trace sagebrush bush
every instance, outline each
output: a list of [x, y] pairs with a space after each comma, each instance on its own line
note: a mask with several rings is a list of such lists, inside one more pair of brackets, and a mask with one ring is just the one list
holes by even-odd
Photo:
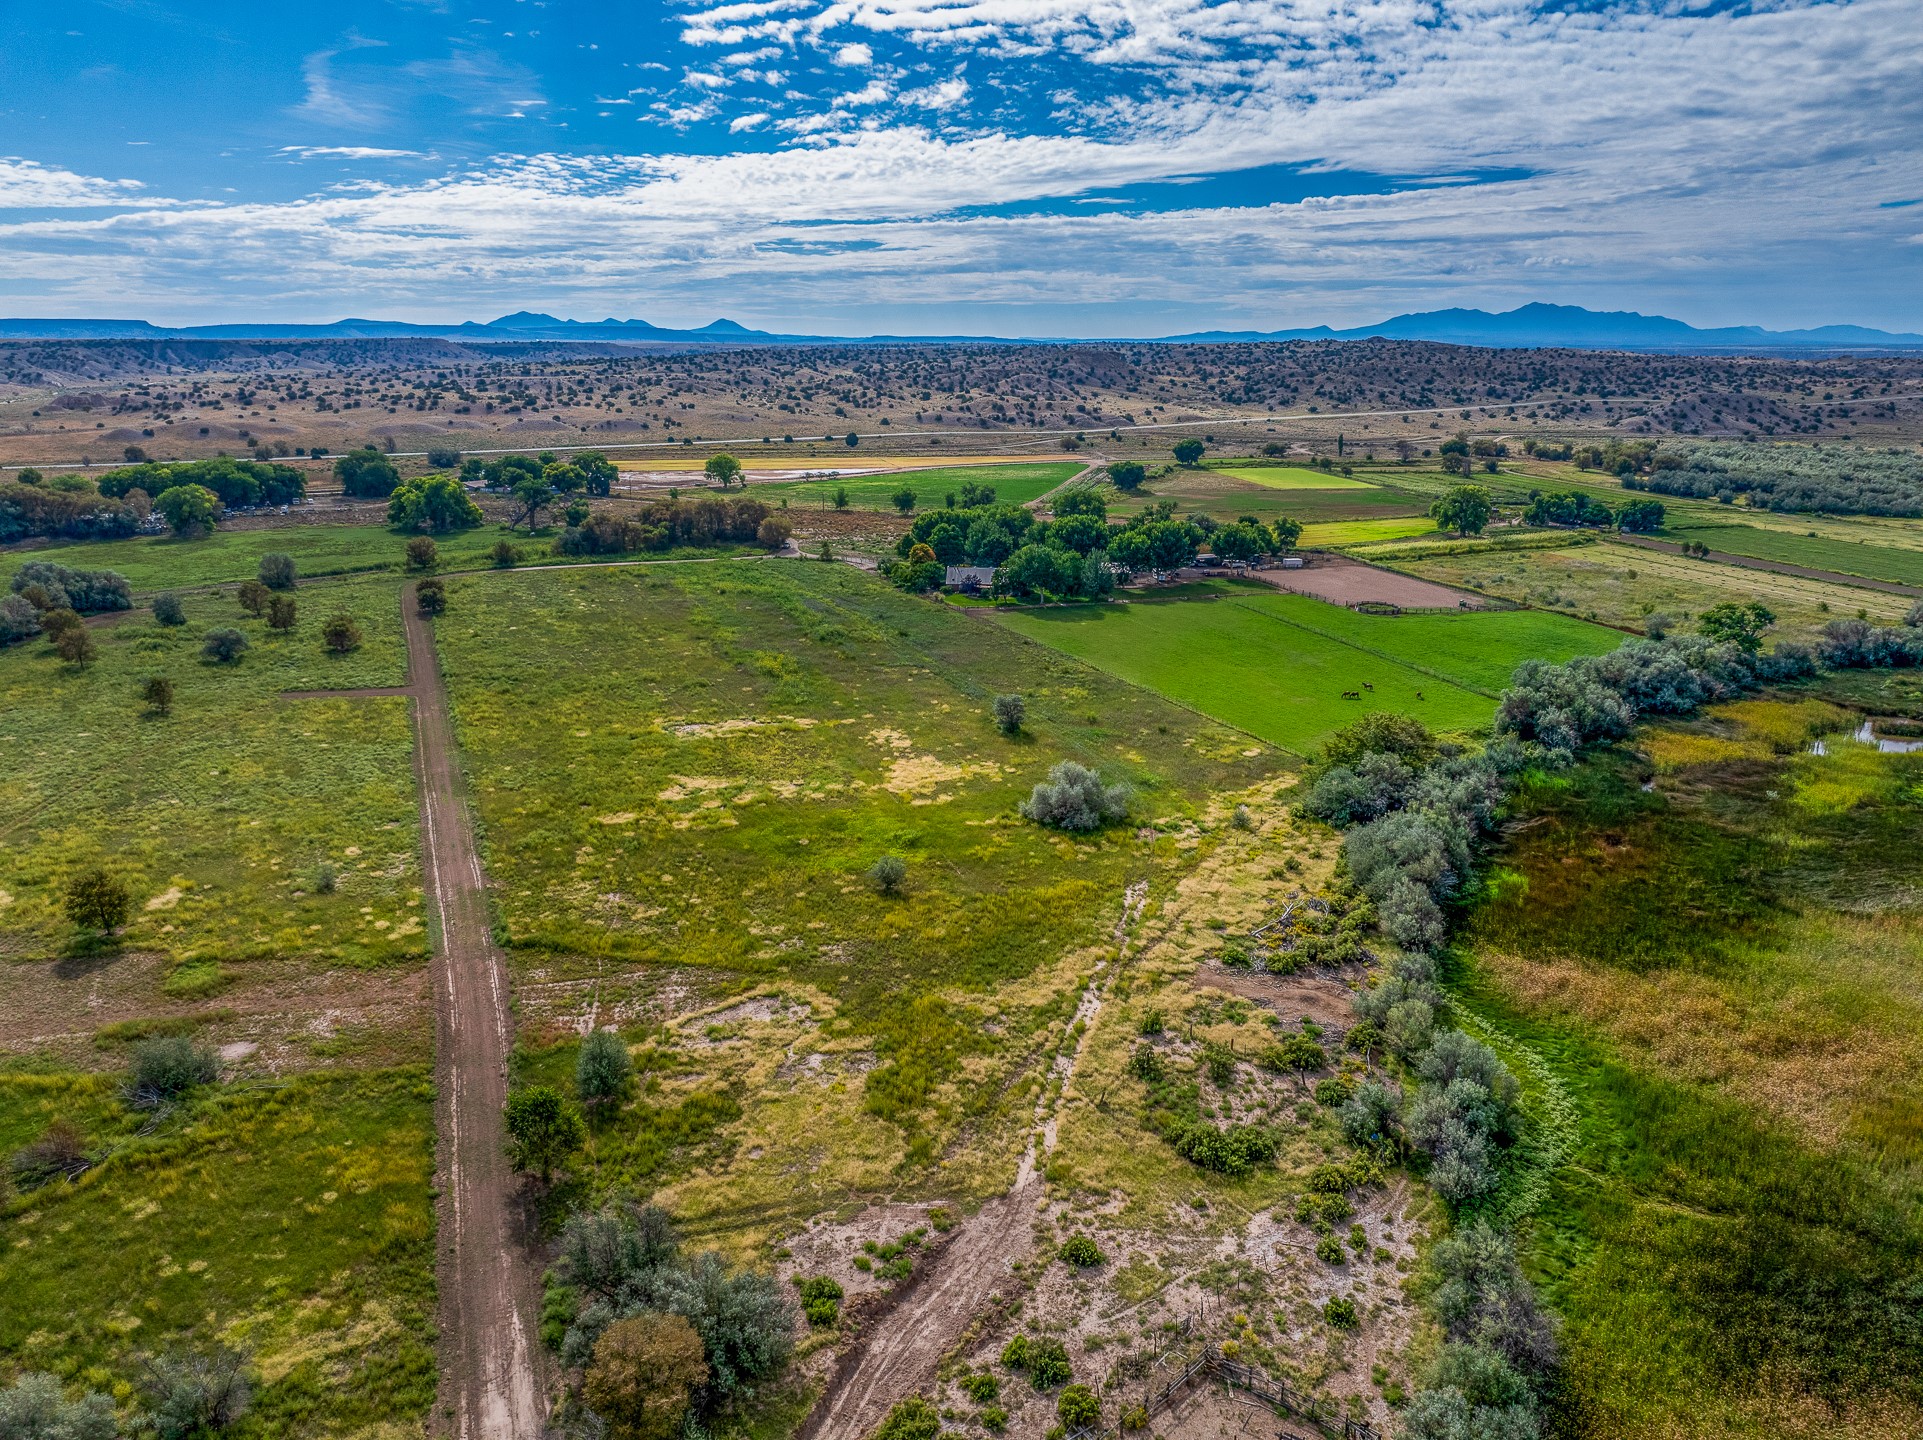
[[1036, 784], [1030, 796], [1020, 807], [1021, 814], [1032, 821], [1067, 831], [1088, 832], [1126, 816], [1133, 794], [1126, 785], [1104, 786], [1098, 773], [1071, 760], [1054, 765], [1047, 781]]

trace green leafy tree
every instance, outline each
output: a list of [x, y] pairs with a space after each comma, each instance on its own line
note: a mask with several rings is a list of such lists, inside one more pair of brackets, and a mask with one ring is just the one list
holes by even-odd
[[485, 516], [460, 481], [448, 475], [431, 475], [406, 482], [394, 490], [389, 500], [388, 522], [398, 528], [442, 533], [481, 524]]
[[270, 627], [277, 631], [284, 632], [292, 629], [296, 623], [297, 615], [296, 601], [291, 597], [284, 595], [275, 595], [270, 602], [268, 611], [267, 620]]
[[618, 477], [618, 467], [600, 451], [585, 451], [576, 455], [573, 461], [575, 468], [582, 474], [589, 494], [605, 497], [611, 494], [613, 484]]
[[538, 527], [540, 512], [552, 503], [555, 493], [545, 475], [530, 475], [523, 472], [514, 483], [512, 492], [514, 500], [520, 508], [519, 519], [525, 522], [531, 535]]
[[391, 495], [399, 483], [399, 474], [393, 464], [380, 452], [370, 447], [363, 447], [337, 458], [333, 468], [345, 494], [353, 498], [384, 499]]
[[1759, 602], [1724, 601], [1705, 610], [1698, 621], [1698, 633], [1713, 641], [1732, 644], [1748, 654], [1758, 653], [1764, 633], [1773, 626], [1776, 618], [1773, 612]]
[[213, 529], [222, 514], [220, 501], [212, 491], [198, 484], [175, 485], [161, 492], [154, 500], [154, 510], [162, 515], [177, 537], [186, 538], [203, 536]]
[[270, 590], [287, 591], [295, 588], [297, 579], [296, 564], [290, 555], [274, 552], [262, 556], [257, 567], [257, 579]]
[[505, 1114], [509, 1154], [516, 1170], [536, 1172], [543, 1184], [550, 1182], [552, 1174], [583, 1142], [586, 1130], [581, 1118], [558, 1091], [548, 1086], [531, 1086], [512, 1092], [507, 1099]]
[[438, 562], [438, 548], [434, 540], [426, 536], [415, 536], [408, 541], [404, 549], [405, 567], [412, 571], [431, 571]]
[[247, 637], [239, 630], [229, 627], [220, 627], [207, 632], [203, 638], [202, 657], [217, 663], [230, 663], [238, 660], [248, 647]]
[[571, 462], [556, 460], [546, 465], [543, 470], [543, 476], [554, 491], [563, 496], [586, 490], [587, 479], [584, 473]]
[[101, 867], [95, 867], [81, 873], [69, 882], [65, 896], [64, 907], [69, 920], [82, 929], [111, 933], [125, 923], [131, 908], [131, 895], [125, 883]]
[[82, 623], [63, 630], [55, 637], [54, 648], [63, 661], [83, 668], [97, 657], [98, 649], [91, 633]]
[[1489, 492], [1481, 486], [1462, 485], [1453, 487], [1431, 505], [1430, 514], [1437, 522], [1439, 528], [1450, 530], [1462, 535], [1479, 535], [1487, 524], [1493, 509]]
[[351, 616], [344, 614], [336, 614], [324, 622], [321, 633], [324, 645], [329, 652], [339, 655], [346, 655], [359, 647], [363, 638], [361, 629]]
[[1118, 491], [1131, 495], [1142, 487], [1146, 480], [1146, 467], [1137, 461], [1120, 461], [1111, 464], [1107, 471], [1108, 478]]
[[171, 627], [185, 624], [187, 619], [180, 596], [172, 592], [163, 592], [155, 597], [152, 603], [152, 612], [158, 624]]
[[911, 513], [915, 509], [917, 501], [917, 492], [910, 487], [904, 486], [894, 492], [891, 498], [893, 504], [898, 511], [903, 514]]
[[838, 511], [844, 511], [849, 508], [850, 498], [849, 492], [845, 486], [838, 485], [833, 492], [832, 499], [834, 509]]
[[416, 602], [421, 614], [431, 617], [437, 617], [445, 612], [447, 605], [446, 594], [444, 582], [437, 578], [429, 578], [419, 582], [416, 587]]
[[709, 478], [721, 486], [725, 491], [741, 479], [743, 472], [742, 464], [734, 455], [721, 451], [708, 458], [704, 466], [704, 471]]
[[597, 1028], [586, 1037], [577, 1056], [576, 1075], [577, 1094], [582, 1104], [592, 1107], [612, 1104], [625, 1093], [633, 1068], [628, 1046], [615, 1031]]
[[611, 1440], [673, 1440], [680, 1435], [693, 1395], [707, 1382], [710, 1374], [701, 1337], [687, 1319], [679, 1315], [648, 1311], [611, 1323], [595, 1345], [592, 1362], [584, 1377], [582, 1393], [590, 1409], [606, 1426]]
[[244, 581], [237, 589], [236, 598], [243, 609], [257, 618], [263, 615], [272, 596], [267, 586], [257, 580]]
[[1203, 441], [1193, 438], [1186, 438], [1176, 442], [1172, 448], [1173, 456], [1178, 463], [1186, 467], [1196, 466], [1205, 452], [1205, 445]]
[[992, 713], [998, 728], [1003, 734], [1012, 736], [1021, 732], [1026, 716], [1026, 705], [1023, 695], [1011, 694], [996, 694], [991, 703]]
[[163, 717], [171, 714], [175, 699], [175, 687], [171, 679], [163, 676], [152, 676], [144, 682], [140, 691], [141, 700], [152, 712]]

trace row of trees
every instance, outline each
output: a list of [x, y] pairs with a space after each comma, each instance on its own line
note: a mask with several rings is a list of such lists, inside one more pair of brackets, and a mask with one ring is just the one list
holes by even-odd
[[1769, 510], [1915, 517], [1923, 515], [1923, 455], [1900, 449], [1862, 449], [1837, 445], [1753, 444], [1670, 442], [1654, 449], [1644, 475], [1633, 468], [1621, 478], [1626, 488], [1733, 503], [1738, 500]]
[[200, 461], [140, 464], [110, 471], [98, 478], [98, 489], [103, 496], [124, 497], [137, 489], [157, 500], [166, 490], [181, 486], [197, 486], [211, 493], [224, 508], [249, 508], [266, 505], [283, 505], [298, 502], [305, 494], [305, 474], [295, 466], [222, 457]]
[[626, 515], [592, 514], [567, 528], [554, 543], [557, 552], [571, 556], [659, 551], [683, 546], [706, 547], [732, 544], [756, 544], [778, 550], [789, 538], [789, 526], [763, 503], [743, 497], [724, 499], [706, 497], [690, 500], [659, 500]]

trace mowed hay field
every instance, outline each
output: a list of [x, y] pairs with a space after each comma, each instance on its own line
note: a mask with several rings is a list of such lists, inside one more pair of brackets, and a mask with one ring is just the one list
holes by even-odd
[[[1305, 597], [1278, 595], [1253, 588], [1233, 598], [997, 612], [997, 620], [1019, 633], [1084, 659], [1296, 753], [1309, 755], [1338, 728], [1373, 710], [1411, 714], [1438, 731], [1479, 728], [1489, 722], [1499, 686], [1522, 658], [1564, 659], [1614, 647], [1619, 635], [1559, 617], [1513, 612], [1367, 617]], [[1361, 691], [1361, 700], [1343, 699], [1343, 691]]]
[[[1807, 699], [1750, 701], [1636, 735], [1629, 750], [1602, 755], [1519, 796], [1515, 836], [1497, 856], [1488, 903], [1470, 915], [1457, 998], [1525, 1076], [1554, 1143], [1566, 1147], [1527, 1230], [1531, 1267], [1563, 1322], [1565, 1365], [1558, 1433], [1580, 1436], [1910, 1436], [1923, 1432], [1923, 1341], [1914, 1309], [1923, 1278], [1923, 1088], [1914, 1061], [1923, 1037], [1915, 958], [1923, 946], [1913, 855], [1923, 838], [1923, 755], [1886, 755], [1845, 739], [1856, 717]], [[1807, 753], [1812, 734], [1827, 728], [1826, 755]]]
[[[181, 966], [300, 954], [356, 966], [418, 960], [427, 953], [420, 903], [411, 727], [404, 699], [285, 701], [283, 690], [394, 685], [405, 679], [397, 583], [343, 580], [298, 589], [296, 628], [279, 634], [226, 598], [191, 597], [186, 625], [164, 628], [140, 611], [92, 628], [99, 658], [84, 667], [65, 664], [42, 638], [0, 651], [0, 743], [10, 760], [0, 772], [0, 825], [6, 865], [0, 880], [0, 960], [48, 962], [82, 942], [60, 909], [67, 883], [86, 868], [106, 864], [131, 888], [135, 912], [121, 939], [127, 947], [162, 951]], [[329, 655], [319, 639], [323, 619], [337, 612], [352, 615], [365, 635], [361, 648], [346, 656]], [[237, 662], [216, 665], [199, 653], [207, 629], [238, 628], [251, 644]], [[173, 680], [177, 700], [166, 718], [146, 712], [138, 688], [156, 674]], [[315, 888], [323, 866], [338, 877], [330, 892]]]
[[[1282, 515], [1306, 524], [1427, 515], [1428, 499], [1369, 484], [1349, 483], [1346, 488], [1277, 489], [1215, 470], [1182, 468], [1157, 478], [1132, 495], [1117, 495], [1111, 502], [1111, 514], [1120, 518], [1163, 500], [1173, 500], [1181, 510], [1203, 512], [1219, 520], [1232, 521], [1245, 513], [1267, 521]], [[1312, 471], [1325, 481], [1331, 478]]]
[[1900, 619], [1913, 601], [1902, 596], [1830, 582], [1703, 561], [1622, 544], [1605, 542], [1558, 549], [1518, 549], [1394, 560], [1394, 567], [1418, 576], [1628, 628], [1640, 628], [1649, 613], [1661, 612], [1686, 629], [1706, 609], [1723, 601], [1761, 601], [1777, 616], [1776, 637], [1813, 640], [1829, 621], [1863, 612], [1873, 621], [1888, 624]]
[[1371, 482], [1360, 478], [1306, 468], [1244, 464], [1215, 466], [1210, 467], [1214, 472], [1270, 489], [1328, 491], [1372, 488]]
[[748, 487], [750, 496], [776, 506], [785, 500], [792, 506], [831, 507], [837, 490], [846, 490], [849, 507], [894, 511], [894, 494], [905, 488], [916, 493], [916, 511], [941, 508], [951, 492], [957, 496], [965, 483], [993, 488], [997, 503], [1025, 504], [1044, 495], [1086, 468], [1080, 461], [1042, 463], [972, 464], [819, 480], [755, 482]]
[[[846, 565], [766, 561], [506, 574], [455, 581], [438, 632], [500, 919], [523, 993], [548, 1019], [523, 1028], [535, 1074], [549, 1046], [573, 1044], [589, 1004], [649, 1035], [659, 1015], [702, 1008], [733, 990], [760, 994], [750, 1007], [662, 1036], [666, 1091], [609, 1145], [656, 1154], [726, 1125], [732, 1168], [710, 1170], [677, 1204], [693, 1226], [739, 1232], [807, 1214], [858, 1187], [900, 1183], [964, 1143], [993, 1158], [950, 1175], [951, 1189], [1006, 1186], [1034, 1082], [1004, 1086], [1042, 1028], [1075, 1005], [1066, 966], [1111, 933], [1127, 884], [1180, 873], [1226, 820], [1227, 799], [1284, 773], [1280, 752], [967, 613], [911, 598]], [[1072, 758], [1136, 789], [1132, 823], [1076, 838], [1026, 822], [1016, 808], [1053, 764]], [[988, 703], [1000, 691], [1025, 695], [1029, 719], [1017, 737], [997, 732]], [[900, 895], [881, 895], [867, 873], [886, 854], [906, 861]], [[681, 992], [673, 1003], [633, 993], [651, 986]]]
[[1426, 517], [1411, 517], [1306, 523], [1298, 542], [1298, 548], [1345, 548], [1438, 534], [1434, 522]]

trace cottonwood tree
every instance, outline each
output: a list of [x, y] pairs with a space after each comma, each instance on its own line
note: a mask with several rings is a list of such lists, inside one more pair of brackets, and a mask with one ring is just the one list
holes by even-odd
[[1430, 514], [1442, 529], [1452, 530], [1461, 535], [1479, 535], [1487, 524], [1493, 509], [1489, 491], [1479, 486], [1461, 485], [1453, 487], [1431, 505]]
[[703, 467], [707, 476], [718, 483], [723, 489], [727, 489], [739, 480], [743, 472], [743, 468], [739, 460], [733, 455], [723, 452], [710, 456]]

